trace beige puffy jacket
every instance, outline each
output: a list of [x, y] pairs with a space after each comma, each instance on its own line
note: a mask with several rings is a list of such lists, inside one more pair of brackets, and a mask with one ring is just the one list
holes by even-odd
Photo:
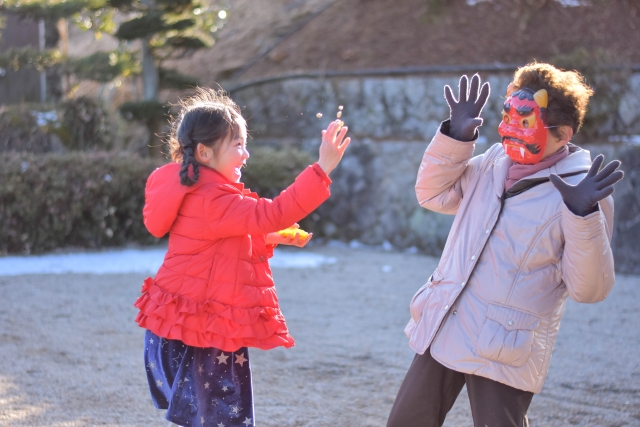
[[591, 165], [590, 152], [570, 145], [570, 155], [550, 168], [542, 170], [518, 182], [505, 194], [505, 179], [512, 162], [505, 154], [500, 144], [495, 144], [484, 154], [472, 158], [474, 143], [457, 141], [438, 131], [425, 152], [417, 177], [416, 192], [420, 205], [435, 212], [456, 215], [438, 266], [426, 284], [416, 293], [410, 304], [411, 318], [405, 330], [413, 350], [422, 355], [429, 347], [433, 358], [451, 369], [492, 379], [515, 388], [536, 393], [540, 392], [547, 373], [567, 296], [578, 302], [593, 303], [605, 299], [614, 284], [614, 264], [610, 245], [613, 223], [613, 201], [610, 196], [600, 202], [598, 211], [585, 217], [576, 216], [567, 209], [558, 190], [547, 180], [550, 173], [558, 174], [573, 186], [581, 180]]

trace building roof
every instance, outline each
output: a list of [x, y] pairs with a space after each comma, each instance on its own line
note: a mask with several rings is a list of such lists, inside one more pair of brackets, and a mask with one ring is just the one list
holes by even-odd
[[640, 25], [640, 4], [626, 1], [594, 2], [592, 6], [565, 6], [554, 0], [517, 1], [509, 0], [476, 1], [412, 0], [337, 0], [291, 35], [276, 42], [266, 54], [256, 58], [237, 80], [246, 81], [299, 72], [364, 70], [470, 64], [523, 64], [534, 60], [564, 62], [563, 57], [569, 56], [575, 59], [575, 52], [582, 48], [587, 52], [604, 52], [611, 60], [621, 64], [640, 63]]

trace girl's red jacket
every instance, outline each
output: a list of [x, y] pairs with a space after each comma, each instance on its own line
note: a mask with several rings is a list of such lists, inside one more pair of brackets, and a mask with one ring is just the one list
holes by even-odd
[[146, 279], [135, 305], [140, 310], [135, 320], [141, 326], [164, 338], [181, 340], [188, 345], [199, 347], [213, 347], [226, 351], [234, 351], [244, 346], [268, 349], [280, 346], [290, 347], [294, 345], [281, 312], [268, 259], [273, 253], [273, 245], [265, 245], [265, 235], [288, 227], [305, 217], [329, 197], [330, 179], [317, 164], [308, 167], [296, 178], [295, 182], [274, 199], [260, 198], [239, 183], [232, 183], [213, 169], [201, 166], [198, 182], [190, 187], [181, 185], [179, 176], [180, 164], [172, 163], [155, 170], [148, 179], [145, 192], [144, 223], [151, 234], [159, 238], [169, 233], [168, 250], [163, 263], [155, 277]]

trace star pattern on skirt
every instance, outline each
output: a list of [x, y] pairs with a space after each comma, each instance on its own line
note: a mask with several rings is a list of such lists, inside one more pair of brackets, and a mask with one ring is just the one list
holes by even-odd
[[[179, 355], [172, 359], [176, 362], [176, 364], [177, 367], [181, 365], [180, 364], [186, 353], [186, 352], [182, 354], [180, 353], [177, 354]], [[179, 359], [181, 360], [178, 360]]]
[[235, 363], [240, 364], [238, 365], [243, 366], [244, 363], [248, 361], [244, 356], [244, 353], [240, 353], [242, 354], [236, 354], [236, 359]]
[[[253, 418], [247, 416], [253, 414], [251, 409], [244, 409], [247, 403], [245, 387], [251, 387], [250, 383], [249, 362], [249, 356], [245, 348], [229, 353], [219, 350], [199, 353], [181, 342], [155, 336], [147, 338], [146, 368], [153, 389], [154, 380], [159, 392], [165, 389], [164, 382], [167, 378], [176, 378], [171, 393], [180, 393], [184, 406], [181, 410], [190, 417], [189, 425], [196, 427], [228, 427], [225, 421], [238, 426], [254, 427]], [[162, 377], [165, 370], [175, 376]], [[164, 344], [168, 344], [168, 350], [164, 350]], [[221, 396], [216, 389], [223, 391]], [[182, 378], [176, 376], [179, 371]], [[237, 364], [240, 368], [233, 368]], [[247, 368], [243, 367], [246, 361]], [[210, 406], [206, 405], [209, 400]], [[226, 365], [223, 369], [222, 364]]]
[[196, 412], [198, 411], [198, 407], [197, 406], [194, 402], [194, 399], [193, 395], [190, 395], [190, 401], [189, 406], [191, 406], [194, 412]]

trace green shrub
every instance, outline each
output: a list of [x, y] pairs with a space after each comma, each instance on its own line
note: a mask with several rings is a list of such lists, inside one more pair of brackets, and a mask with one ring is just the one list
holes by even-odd
[[36, 155], [21, 153], [1, 153], [0, 161], [0, 253], [39, 253], [66, 246], [94, 248], [121, 245], [130, 242], [149, 244], [157, 242], [146, 230], [142, 222], [142, 210], [144, 202], [144, 189], [147, 177], [159, 165], [157, 161], [126, 155], [115, 155], [104, 153], [84, 153]]
[[158, 68], [159, 76], [159, 84], [161, 88], [166, 89], [191, 89], [198, 86], [199, 82], [197, 78], [184, 74], [180, 73], [176, 70], [163, 68]]
[[74, 150], [93, 150], [100, 151], [112, 148], [113, 142], [112, 132], [110, 130], [109, 118], [107, 113], [99, 101], [93, 98], [85, 97], [79, 97], [64, 101], [60, 105], [61, 115], [60, 119], [61, 125], [57, 133], [61, 138], [67, 149]]
[[148, 101], [131, 101], [121, 104], [119, 108], [120, 113], [126, 120], [136, 120], [148, 123], [165, 119], [170, 112], [170, 107], [167, 105], [158, 101], [150, 100]]
[[[159, 242], [145, 229], [142, 219], [145, 185], [149, 174], [167, 160], [143, 158], [129, 154], [114, 154], [102, 152], [77, 152], [65, 154], [36, 154], [6, 152], [0, 154], [0, 253], [40, 253], [63, 247], [97, 248], [123, 245], [128, 243], [151, 244]], [[266, 147], [252, 148], [248, 167], [244, 172], [243, 182], [263, 197], [273, 197], [293, 182], [298, 173], [314, 160], [307, 154], [293, 149], [277, 150]]]
[[140, 73], [140, 64], [130, 52], [118, 51], [104, 51], [96, 52], [90, 55], [81, 57], [69, 57], [63, 64], [63, 73], [72, 75], [79, 80], [91, 80], [103, 83], [107, 83], [119, 77], [125, 77]]
[[0, 151], [12, 151], [42, 153], [69, 150], [105, 150], [111, 148], [113, 140], [110, 130], [109, 119], [107, 114], [99, 102], [91, 98], [83, 97], [77, 97], [55, 105], [35, 104], [23, 104], [0, 107]]
[[48, 133], [38, 122], [37, 117], [38, 112], [32, 115], [33, 111], [26, 105], [21, 105], [17, 106], [5, 107], [0, 108], [0, 152], [9, 151], [41, 152], [47, 152], [56, 151], [62, 149], [62, 143], [56, 135]]
[[282, 190], [290, 185], [298, 174], [307, 166], [311, 164], [315, 161], [311, 155], [303, 151], [291, 148], [277, 149], [268, 146], [260, 147], [255, 147], [249, 146], [250, 157], [247, 161], [247, 166], [243, 171], [243, 176], [242, 180], [248, 188], [256, 192], [262, 197], [267, 197], [272, 198], [278, 195]]

